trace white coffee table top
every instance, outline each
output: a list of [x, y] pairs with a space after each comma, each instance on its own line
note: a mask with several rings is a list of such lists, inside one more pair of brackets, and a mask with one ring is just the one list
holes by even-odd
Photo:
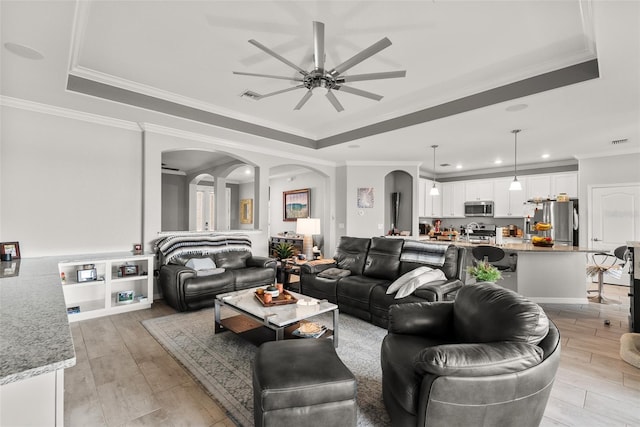
[[279, 305], [266, 307], [259, 301], [255, 295], [255, 291], [258, 287], [221, 294], [215, 296], [223, 304], [246, 313], [256, 318], [267, 321], [271, 324], [278, 327], [285, 327], [300, 321], [319, 314], [335, 310], [339, 307], [338, 306], [325, 300], [319, 300], [305, 295], [290, 291], [286, 291], [297, 299], [298, 303]]

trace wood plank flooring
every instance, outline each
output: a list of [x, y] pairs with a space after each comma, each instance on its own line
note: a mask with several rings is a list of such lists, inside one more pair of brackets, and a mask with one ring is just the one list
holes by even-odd
[[[77, 356], [77, 365], [65, 371], [65, 426], [199, 426], [230, 427], [235, 424], [225, 416], [224, 411], [189, 374], [148, 333], [140, 321], [170, 314], [175, 311], [161, 301], [155, 301], [151, 309], [72, 323], [71, 327]], [[543, 304], [544, 309], [560, 330], [562, 341], [561, 363], [542, 425], [547, 426], [640, 426], [640, 370], [625, 363], [619, 356], [619, 337], [628, 330], [629, 297], [627, 287], [606, 285], [604, 295], [622, 304], [610, 305], [592, 303], [579, 305]], [[605, 319], [611, 320], [609, 327], [603, 323]]]

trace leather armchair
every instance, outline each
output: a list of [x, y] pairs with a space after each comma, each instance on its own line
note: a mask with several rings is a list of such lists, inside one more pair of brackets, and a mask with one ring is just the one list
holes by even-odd
[[383, 399], [394, 426], [444, 426], [459, 425], [492, 426], [501, 425], [538, 426], [542, 418], [559, 363], [560, 355], [560, 339], [558, 330], [539, 306], [514, 292], [491, 283], [480, 283], [460, 288], [455, 301], [409, 303], [390, 306], [388, 333], [381, 346], [381, 360], [383, 376]]

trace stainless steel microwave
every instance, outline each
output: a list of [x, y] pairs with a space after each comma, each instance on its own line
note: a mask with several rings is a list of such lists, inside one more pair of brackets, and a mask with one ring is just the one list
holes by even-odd
[[470, 202], [465, 202], [464, 207], [464, 212], [466, 217], [494, 217], [494, 201], [472, 201]]

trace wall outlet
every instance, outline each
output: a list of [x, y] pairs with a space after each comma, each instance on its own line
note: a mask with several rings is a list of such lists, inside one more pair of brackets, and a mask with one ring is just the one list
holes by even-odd
[[345, 228], [345, 224], [343, 223], [339, 223], [338, 226], [339, 229], [343, 229]]
[[383, 224], [378, 224], [378, 230], [383, 230], [383, 226], [384, 228]]

